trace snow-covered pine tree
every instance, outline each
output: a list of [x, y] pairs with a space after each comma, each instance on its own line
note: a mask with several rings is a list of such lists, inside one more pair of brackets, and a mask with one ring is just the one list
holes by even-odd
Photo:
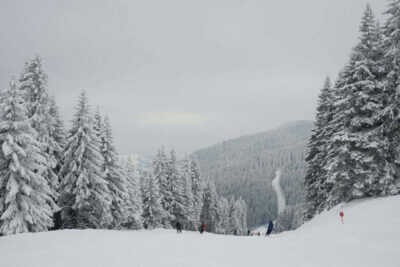
[[193, 223], [194, 223], [196, 229], [200, 226], [200, 218], [202, 210], [203, 204], [204, 199], [203, 196], [204, 185], [201, 177], [199, 168], [197, 163], [194, 159], [190, 159], [190, 172], [192, 189], [193, 201]]
[[143, 224], [146, 229], [152, 229], [161, 227], [165, 227], [164, 222], [164, 218], [168, 215], [162, 206], [161, 201], [161, 196], [159, 190], [159, 186], [157, 181], [152, 175], [148, 175], [150, 176], [144, 178], [143, 201]]
[[25, 67], [23, 72], [20, 77], [19, 82], [20, 90], [22, 90], [23, 94], [27, 107], [27, 114], [28, 118], [30, 118], [32, 125], [39, 133], [46, 132], [46, 128], [44, 122], [48, 108], [47, 76], [43, 70], [41, 57], [36, 56], [36, 57], [29, 61], [25, 63]]
[[25, 103], [20, 91], [17, 88], [15, 82], [11, 82], [10, 87], [3, 95], [1, 100], [0, 115], [0, 141], [1, 147], [0, 156], [1, 160], [0, 167], [0, 212], [0, 232], [4, 235], [27, 232], [34, 232], [45, 231], [53, 225], [52, 216], [52, 210], [56, 205], [52, 200], [53, 195], [43, 174], [46, 172], [44, 161], [47, 159], [42, 156], [40, 149], [40, 145], [36, 140], [38, 136], [36, 131], [32, 127], [28, 118]]
[[95, 119], [95, 133], [99, 127], [100, 143], [100, 150], [103, 157], [103, 170], [112, 199], [111, 206], [111, 212], [114, 220], [110, 226], [112, 228], [120, 228], [122, 224], [126, 223], [128, 214], [127, 209], [129, 204], [128, 199], [127, 185], [126, 178], [123, 174], [122, 167], [120, 166], [117, 152], [113, 142], [113, 138], [111, 126], [108, 117], [105, 117], [103, 121], [99, 112], [96, 112]]
[[385, 145], [379, 131], [381, 123], [381, 112], [383, 108], [383, 88], [381, 80], [382, 72], [379, 64], [382, 60], [381, 41], [377, 38], [376, 22], [371, 9], [368, 5], [360, 26], [361, 35], [359, 44], [353, 50], [350, 61], [341, 77], [342, 81], [336, 91], [337, 97], [335, 105], [336, 111], [333, 123], [336, 129], [329, 146], [328, 161], [325, 166], [328, 176], [327, 184], [329, 188], [327, 207], [330, 208], [343, 201], [349, 201], [353, 199], [379, 195], [380, 193], [376, 186], [383, 175], [386, 155], [384, 149]]
[[93, 119], [91, 116], [87, 97], [84, 90], [80, 95], [72, 123], [72, 127], [69, 132], [63, 158], [63, 165], [60, 171], [62, 177], [61, 188], [60, 205], [67, 215], [63, 217], [63, 228], [102, 228], [107, 226], [112, 222], [112, 218], [110, 210], [111, 198], [107, 182], [102, 171], [103, 159], [100, 149], [100, 143], [93, 129]]
[[165, 212], [165, 216], [163, 216], [163, 221], [162, 223], [165, 228], [171, 228], [171, 224], [174, 219], [171, 209], [172, 209], [172, 204], [173, 200], [172, 189], [170, 178], [168, 174], [168, 159], [166, 155], [163, 147], [159, 149], [155, 158], [153, 161], [153, 177], [158, 186], [161, 199], [161, 204]]
[[232, 197], [231, 197], [229, 201], [229, 223], [228, 234], [239, 234], [241, 230], [241, 223], [240, 219], [241, 213], [240, 215], [241, 209], [239, 202], [237, 201]]
[[130, 157], [126, 160], [125, 171], [127, 181], [127, 185], [129, 200], [127, 208], [127, 221], [124, 226], [130, 229], [141, 229], [143, 226], [143, 221], [142, 217], [143, 209], [142, 196], [142, 192], [140, 184], [140, 178], [139, 174]]
[[180, 173], [181, 178], [184, 192], [183, 191], [184, 202], [186, 214], [186, 221], [184, 222], [184, 226], [186, 229], [193, 230], [197, 230], [198, 226], [198, 218], [197, 220], [195, 219], [194, 202], [193, 194], [192, 189], [192, 180], [190, 164], [190, 160], [187, 156], [182, 162]]
[[173, 198], [171, 204], [171, 213], [173, 216], [175, 223], [179, 222], [184, 225], [187, 221], [188, 214], [186, 208], [186, 204], [185, 206], [186, 201], [184, 193], [185, 189], [184, 187], [185, 185], [181, 175], [178, 171], [176, 156], [175, 151], [171, 150], [170, 154], [170, 158], [168, 160], [168, 169], [167, 173], [171, 186], [171, 191]]
[[323, 167], [327, 152], [327, 145], [329, 138], [327, 129], [329, 124], [333, 118], [333, 106], [334, 102], [331, 82], [329, 76], [325, 81], [324, 85], [319, 96], [315, 125], [308, 143], [308, 149], [306, 159], [307, 167], [305, 179], [306, 202], [305, 213], [304, 215], [306, 220], [311, 219], [319, 210], [319, 206], [326, 201], [327, 195], [326, 191], [324, 187], [327, 178], [326, 173]]
[[205, 224], [206, 226], [206, 230], [209, 232], [213, 232], [215, 233], [217, 229], [218, 217], [218, 195], [215, 187], [215, 183], [214, 182], [209, 180], [206, 185], [203, 192], [204, 194], [204, 200], [202, 208], [201, 217], [201, 222]]
[[[52, 191], [53, 199], [57, 199], [57, 193], [59, 181], [59, 177], [56, 173], [57, 166], [59, 165], [57, 155], [61, 150], [63, 144], [59, 143], [54, 139], [53, 130], [57, 125], [57, 119], [50, 111], [50, 103], [47, 86], [47, 76], [43, 70], [41, 58], [37, 56], [26, 63], [25, 68], [19, 80], [19, 88], [22, 92], [27, 106], [27, 115], [31, 122], [32, 127], [38, 132], [38, 139], [42, 153], [46, 159], [44, 163], [46, 166], [46, 173], [44, 174]], [[54, 205], [53, 211], [58, 208]]]
[[247, 226], [247, 205], [245, 201], [240, 197], [237, 201], [238, 209], [239, 209], [238, 213], [239, 229], [239, 234], [243, 234], [241, 235], [247, 234], [248, 227]]
[[229, 215], [230, 207], [229, 202], [226, 198], [221, 196], [218, 201], [218, 209], [217, 213], [218, 215], [218, 221], [216, 227], [216, 233], [223, 234], [227, 234], [230, 226], [230, 219]]
[[387, 163], [384, 175], [380, 182], [381, 195], [392, 195], [400, 193], [400, 161], [399, 157], [400, 135], [400, 47], [400, 0], [391, 0], [386, 14], [388, 17], [383, 28], [384, 41], [383, 44], [383, 68], [385, 73], [384, 96], [384, 103], [385, 107], [382, 118], [383, 123], [382, 130], [387, 150]]
[[66, 142], [66, 134], [64, 124], [59, 112], [59, 109], [54, 98], [55, 97], [50, 97], [49, 115], [54, 119], [54, 123], [50, 125], [49, 131], [50, 139], [54, 141], [54, 143], [51, 147], [53, 148], [51, 154], [55, 160], [52, 165], [54, 172], [58, 174], [59, 171], [62, 164], [63, 152]]

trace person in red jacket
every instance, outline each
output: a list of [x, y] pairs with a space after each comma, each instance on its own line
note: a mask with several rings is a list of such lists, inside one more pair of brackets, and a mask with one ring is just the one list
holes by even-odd
[[206, 225], [203, 223], [202, 225], [201, 223], [200, 230], [201, 235], [206, 229]]

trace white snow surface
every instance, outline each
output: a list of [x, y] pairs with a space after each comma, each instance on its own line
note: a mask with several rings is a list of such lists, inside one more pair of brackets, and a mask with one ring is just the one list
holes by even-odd
[[277, 195], [278, 214], [282, 213], [285, 209], [286, 207], [286, 200], [282, 189], [280, 185], [281, 171], [282, 170], [277, 170], [275, 176], [275, 177], [272, 182], [272, 186]]
[[0, 237], [0, 267], [164, 267], [206, 267], [267, 266], [280, 267], [284, 266], [325, 267], [375, 267], [379, 266], [398, 267], [400, 251], [400, 196], [391, 197], [358, 201], [340, 206], [344, 213], [344, 225], [339, 221], [339, 207], [318, 216], [295, 231], [281, 233], [269, 237], [261, 236], [246, 237], [205, 234], [201, 235], [196, 232], [186, 232], [177, 235], [173, 230], [133, 231], [82, 230], [68, 230], [40, 233], [23, 234], [12, 236]]

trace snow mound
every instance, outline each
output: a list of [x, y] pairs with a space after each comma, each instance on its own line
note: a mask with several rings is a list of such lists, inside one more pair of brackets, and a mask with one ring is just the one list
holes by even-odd
[[266, 237], [241, 237], [207, 234], [201, 235], [196, 232], [188, 232], [178, 235], [173, 230], [133, 231], [79, 230], [68, 230], [34, 234], [24, 234], [4, 237], [0, 237], [0, 266], [5, 267], [113, 267], [131, 266], [136, 267], [198, 267], [272, 266], [276, 267], [287, 266], [302, 266], [306, 267], [319, 266], [335, 267], [355, 266], [370, 267], [374, 266], [399, 267], [398, 255], [400, 255], [400, 196], [386, 198], [374, 199], [353, 202], [340, 207], [344, 212], [344, 225], [339, 221], [339, 207], [322, 214], [295, 231], [287, 232]]

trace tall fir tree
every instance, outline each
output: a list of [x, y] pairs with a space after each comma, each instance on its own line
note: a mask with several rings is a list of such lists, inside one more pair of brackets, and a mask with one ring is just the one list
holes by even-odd
[[230, 207], [229, 202], [226, 198], [221, 196], [218, 201], [217, 207], [218, 221], [216, 227], [216, 233], [223, 234], [227, 234], [230, 227], [230, 215], [229, 217]]
[[187, 221], [188, 214], [186, 208], [186, 201], [184, 193], [185, 191], [183, 180], [181, 175], [178, 170], [177, 163], [176, 155], [174, 150], [171, 150], [170, 154], [170, 158], [168, 160], [168, 165], [167, 163], [168, 169], [167, 173], [171, 186], [171, 191], [173, 198], [171, 204], [171, 214], [173, 215], [173, 219], [176, 224], [178, 222], [185, 225]]
[[328, 178], [327, 183], [330, 188], [327, 206], [329, 208], [343, 201], [349, 201], [353, 199], [380, 195], [378, 184], [385, 165], [385, 145], [379, 133], [381, 121], [383, 90], [381, 79], [382, 72], [379, 64], [382, 58], [381, 41], [377, 36], [376, 22], [371, 9], [368, 5], [360, 26], [361, 35], [359, 44], [353, 50], [350, 61], [342, 75], [340, 85], [337, 89], [337, 97], [335, 105], [336, 110], [334, 122], [335, 128], [335, 133], [332, 137], [329, 147], [328, 161], [325, 167]]
[[238, 235], [241, 230], [241, 224], [240, 219], [241, 213], [240, 215], [241, 210], [239, 202], [237, 201], [232, 197], [231, 197], [229, 201], [229, 224], [228, 233]]
[[107, 226], [112, 222], [112, 218], [110, 210], [111, 198], [106, 179], [102, 170], [104, 160], [100, 151], [100, 142], [93, 129], [93, 119], [91, 116], [86, 93], [81, 92], [76, 110], [72, 123], [72, 127], [68, 135], [67, 142], [64, 153], [63, 165], [60, 171], [62, 177], [60, 203], [61, 207], [68, 210], [69, 217], [65, 220], [63, 228], [103, 228]]
[[239, 233], [239, 234], [243, 235], [247, 234], [248, 227], [247, 224], [247, 205], [243, 198], [240, 197], [237, 201], [238, 215]]
[[146, 229], [151, 229], [156, 228], [165, 227], [164, 221], [166, 216], [168, 215], [162, 206], [161, 199], [162, 199], [160, 193], [159, 189], [159, 185], [156, 179], [150, 175], [144, 179], [143, 202], [143, 224]]
[[219, 218], [218, 217], [218, 195], [215, 187], [215, 183], [211, 181], [208, 181], [205, 188], [204, 189], [204, 200], [202, 208], [201, 217], [201, 222], [205, 224], [206, 226], [206, 230], [209, 232], [214, 232], [214, 234], [217, 230], [217, 226]]
[[190, 159], [190, 172], [192, 189], [193, 201], [193, 222], [195, 226], [195, 227], [199, 227], [200, 223], [200, 218], [202, 210], [204, 198], [203, 199], [204, 191], [204, 186], [200, 172], [197, 162], [193, 159]]
[[195, 214], [194, 205], [194, 201], [192, 189], [192, 183], [191, 168], [190, 163], [191, 165], [190, 159], [186, 156], [182, 163], [180, 174], [183, 186], [183, 192], [184, 204], [186, 213], [184, 225], [186, 229], [192, 230], [196, 230], [198, 226], [198, 219], [196, 219]]
[[383, 136], [386, 143], [387, 162], [384, 175], [380, 182], [383, 195], [392, 195], [400, 193], [400, 161], [399, 157], [400, 135], [400, 62], [400, 0], [390, 0], [386, 14], [388, 17], [383, 28], [383, 52], [384, 56], [382, 65], [385, 73], [384, 88], [384, 96], [383, 103], [385, 107], [382, 117], [383, 124], [382, 129]]
[[165, 228], [171, 228], [171, 223], [174, 219], [172, 212], [172, 204], [174, 198], [172, 192], [172, 187], [169, 173], [168, 172], [169, 167], [168, 166], [168, 159], [166, 155], [163, 147], [159, 149], [155, 158], [153, 161], [153, 176], [158, 186], [161, 199], [161, 204], [165, 212], [162, 223]]
[[[113, 218], [113, 221], [110, 227], [115, 228], [119, 228], [122, 224], [126, 223], [128, 213], [126, 208], [129, 204], [128, 200], [127, 183], [123, 174], [121, 166], [120, 166], [117, 152], [113, 142], [113, 138], [111, 126], [108, 117], [105, 117], [104, 122], [97, 111], [95, 118], [96, 123], [94, 124], [100, 126], [100, 150], [103, 156], [103, 169], [104, 173], [112, 199], [111, 206], [111, 210]], [[98, 127], [95, 127], [96, 132]]]
[[333, 90], [330, 79], [327, 78], [319, 96], [315, 125], [308, 143], [308, 150], [306, 158], [307, 168], [305, 179], [306, 200], [305, 215], [306, 220], [311, 219], [319, 210], [319, 206], [326, 201], [327, 195], [325, 185], [327, 176], [323, 167], [327, 154], [329, 137], [327, 129], [329, 124], [333, 118]]
[[28, 118], [24, 99], [13, 81], [1, 100], [0, 115], [1, 119], [0, 126], [0, 141], [1, 147], [0, 156], [1, 160], [0, 169], [0, 213], [0, 232], [4, 235], [27, 232], [34, 232], [45, 231], [53, 225], [52, 216], [52, 210], [56, 206], [52, 198], [53, 195], [44, 176], [46, 170], [44, 162], [47, 159], [42, 156], [40, 149], [40, 144], [36, 141], [38, 134], [32, 127]]
[[64, 124], [59, 112], [59, 109], [54, 98], [55, 97], [50, 97], [49, 115], [54, 119], [54, 123], [50, 125], [49, 130], [50, 140], [52, 140], [53, 144], [51, 147], [54, 148], [50, 152], [54, 160], [52, 166], [54, 172], [58, 174], [59, 171], [62, 164], [63, 152], [66, 142], [66, 134]]
[[[19, 80], [19, 88], [22, 92], [27, 106], [27, 115], [31, 122], [32, 127], [38, 132], [38, 140], [40, 145], [41, 151], [46, 159], [44, 163], [46, 167], [46, 172], [45, 176], [53, 193], [53, 199], [56, 199], [58, 190], [59, 178], [56, 172], [57, 171], [58, 161], [57, 155], [62, 149], [62, 143], [59, 143], [55, 138], [53, 130], [57, 127], [58, 122], [57, 119], [51, 111], [51, 103], [49, 98], [47, 86], [47, 76], [43, 70], [42, 61], [40, 57], [37, 56], [26, 63], [25, 68]], [[53, 206], [53, 210], [57, 209]]]
[[129, 157], [126, 162], [125, 168], [127, 183], [128, 194], [127, 217], [126, 227], [129, 229], [141, 229], [143, 226], [143, 221], [142, 216], [143, 210], [142, 193], [140, 180], [140, 176], [137, 169], [132, 161], [133, 160]]

